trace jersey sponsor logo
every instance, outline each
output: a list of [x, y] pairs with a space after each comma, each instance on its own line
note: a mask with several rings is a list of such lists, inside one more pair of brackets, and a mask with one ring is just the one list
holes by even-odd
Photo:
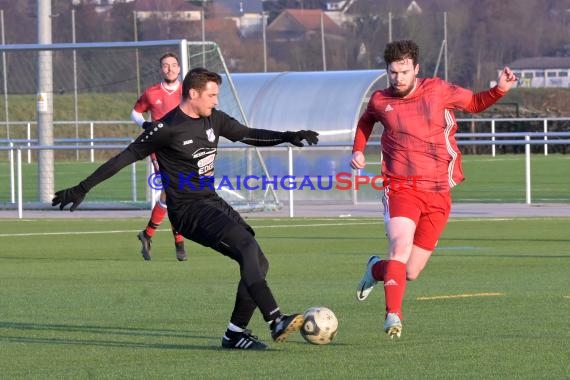
[[393, 111], [393, 107], [389, 104], [385, 107], [384, 112], [388, 112]]
[[216, 152], [218, 150], [215, 148], [201, 148], [197, 150], [192, 154], [192, 158], [196, 159]]
[[213, 176], [214, 170], [214, 162], [216, 155], [217, 148], [202, 148], [193, 153], [193, 158], [204, 157], [197, 161], [198, 171], [198, 175], [204, 175], [208, 174]]
[[191, 139], [183, 141], [183, 146], [188, 145], [193, 143], [193, 141], [194, 140]]
[[198, 167], [202, 167], [211, 163], [214, 161], [216, 155], [215, 154], [211, 154], [199, 160], [198, 159], [197, 165]]
[[198, 174], [202, 176], [203, 175], [212, 176], [213, 178], [214, 172], [214, 164], [213, 162], [203, 167], [199, 168]]

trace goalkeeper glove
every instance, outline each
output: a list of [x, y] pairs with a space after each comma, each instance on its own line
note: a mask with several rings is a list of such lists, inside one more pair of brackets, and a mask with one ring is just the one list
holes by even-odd
[[316, 145], [318, 142], [318, 133], [314, 131], [310, 130], [303, 130], [294, 132], [290, 131], [284, 132], [283, 140], [292, 144], [299, 147], [304, 147], [303, 140], [304, 140], [310, 145]]
[[61, 211], [67, 205], [71, 203], [70, 211], [74, 211], [84, 199], [87, 192], [84, 188], [82, 184], [73, 187], [58, 191], [55, 193], [55, 197], [52, 200], [52, 206], [57, 206], [58, 204]]
[[145, 131], [154, 125], [153, 124], [153, 123], [148, 121], [144, 121], [146, 122], [143, 122], [142, 127]]

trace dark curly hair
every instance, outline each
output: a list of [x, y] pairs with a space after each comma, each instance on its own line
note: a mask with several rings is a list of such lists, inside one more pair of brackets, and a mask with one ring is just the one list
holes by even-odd
[[396, 61], [400, 61], [407, 58], [412, 59], [414, 67], [418, 62], [419, 50], [418, 45], [414, 41], [410, 40], [400, 40], [388, 43], [385, 49], [384, 54], [384, 60], [387, 66]]

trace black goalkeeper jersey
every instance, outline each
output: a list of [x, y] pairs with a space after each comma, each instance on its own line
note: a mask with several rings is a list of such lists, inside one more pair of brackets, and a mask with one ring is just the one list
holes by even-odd
[[167, 195], [167, 206], [173, 206], [184, 199], [195, 199], [214, 192], [213, 180], [219, 136], [222, 136], [234, 142], [238, 141], [255, 146], [273, 146], [283, 142], [283, 132], [249, 128], [225, 113], [214, 109], [209, 117], [192, 118], [177, 107], [162, 118], [154, 122], [123, 151], [103, 165], [81, 183], [88, 189], [110, 177], [124, 167], [153, 153], [156, 154], [163, 178], [163, 186]]

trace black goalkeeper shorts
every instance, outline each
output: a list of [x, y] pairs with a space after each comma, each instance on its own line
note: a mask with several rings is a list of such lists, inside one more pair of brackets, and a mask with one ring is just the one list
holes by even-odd
[[186, 238], [205, 246], [215, 248], [227, 232], [234, 231], [239, 226], [243, 227], [243, 233], [251, 236], [255, 236], [253, 229], [243, 219], [238, 212], [233, 209], [230, 205], [215, 193], [212, 193], [202, 198], [186, 201], [182, 205], [170, 206], [168, 208], [169, 218], [175, 229]]

